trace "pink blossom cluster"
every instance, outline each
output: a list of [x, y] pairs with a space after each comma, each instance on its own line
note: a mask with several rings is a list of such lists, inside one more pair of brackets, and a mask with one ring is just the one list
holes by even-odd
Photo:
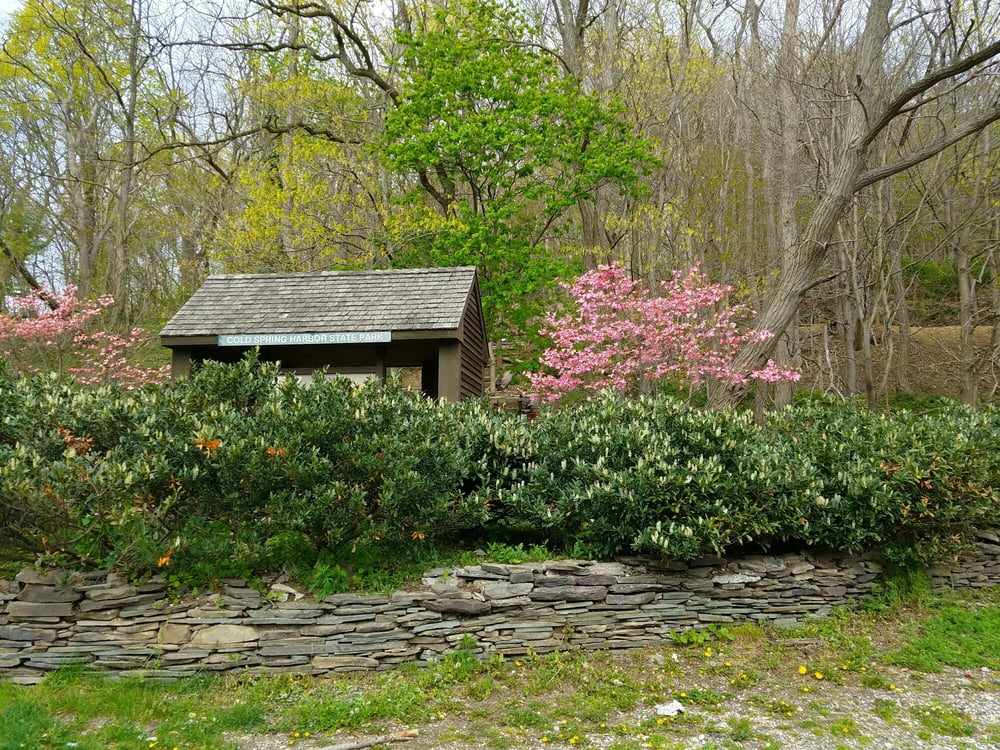
[[7, 300], [10, 313], [0, 313], [0, 345], [6, 358], [16, 360], [24, 371], [34, 372], [67, 364], [66, 371], [74, 374], [80, 383], [90, 385], [112, 382], [131, 388], [146, 383], [163, 381], [167, 368], [142, 368], [128, 363], [127, 354], [142, 341], [144, 329], [134, 327], [125, 337], [104, 331], [90, 330], [91, 322], [114, 303], [112, 296], [104, 295], [94, 300], [79, 300], [75, 286], [68, 286], [63, 294], [48, 293], [43, 297], [53, 305], [45, 304], [40, 296], [33, 294]]
[[753, 312], [745, 305], [726, 305], [729, 286], [709, 283], [696, 265], [685, 274], [679, 271], [662, 284], [661, 294], [655, 297], [618, 264], [601, 266], [578, 277], [573, 283], [563, 285], [576, 302], [576, 312], [564, 315], [547, 315], [543, 332], [555, 344], [543, 353], [540, 364], [556, 374], [541, 372], [528, 376], [540, 396], [552, 402], [576, 391], [594, 393], [608, 388], [625, 393], [635, 393], [667, 379], [699, 385], [711, 380], [742, 384], [752, 379], [770, 382], [799, 379], [799, 372], [768, 362], [763, 368], [747, 373], [733, 371], [730, 363], [743, 344], [771, 337], [771, 333], [747, 328], [745, 324]]
[[7, 301], [10, 314], [0, 314], [0, 341], [24, 340], [54, 345], [83, 328], [87, 322], [112, 305], [114, 301], [110, 295], [104, 295], [93, 301], [85, 301], [77, 298], [75, 286], [69, 285], [63, 294], [46, 293], [45, 297], [55, 305], [54, 310], [45, 304], [39, 295], [33, 294], [11, 298]]

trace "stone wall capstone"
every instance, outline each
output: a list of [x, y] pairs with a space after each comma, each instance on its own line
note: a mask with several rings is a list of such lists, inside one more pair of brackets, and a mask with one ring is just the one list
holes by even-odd
[[[134, 585], [113, 573], [74, 573], [25, 569], [12, 581], [0, 581], [0, 678], [22, 684], [36, 684], [50, 671], [73, 664], [99, 672], [142, 675], [150, 679], [174, 679], [195, 674], [233, 671], [323, 674], [330, 672], [390, 669], [404, 662], [429, 663], [458, 648], [471, 648], [477, 655], [544, 653], [560, 649], [623, 650], [663, 644], [675, 632], [712, 625], [754, 622], [796, 623], [808, 616], [825, 616], [835, 607], [854, 605], [877, 590], [881, 567], [873, 556], [807, 552], [795, 554], [747, 556], [739, 559], [707, 558], [685, 564], [630, 557], [611, 562], [569, 560], [509, 565], [488, 563], [455, 569], [427, 571], [418, 588], [386, 595], [335, 594], [319, 601], [279, 583], [262, 593], [240, 580], [224, 580], [213, 593], [180, 600], [171, 599], [160, 578]], [[960, 588], [1000, 586], [1000, 535], [981, 531], [974, 547], [950, 564], [930, 571], [934, 587]]]

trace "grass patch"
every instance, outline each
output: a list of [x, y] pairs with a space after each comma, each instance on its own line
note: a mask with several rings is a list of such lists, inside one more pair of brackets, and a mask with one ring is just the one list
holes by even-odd
[[189, 680], [170, 686], [133, 679], [113, 681], [82, 675], [78, 669], [53, 673], [42, 685], [27, 689], [0, 682], [0, 750], [49, 749], [72, 747], [82, 750], [102, 750], [109, 748], [147, 747], [159, 737], [171, 737], [173, 744], [195, 747], [215, 747], [221, 750], [236, 750], [236, 746], [222, 737], [228, 731], [263, 731], [267, 729], [264, 707], [254, 702], [232, 698], [230, 691], [218, 690], [218, 680]]
[[926, 729], [938, 735], [957, 737], [973, 736], [979, 728], [964, 711], [937, 704], [931, 704], [920, 706], [912, 706], [909, 713]]
[[946, 606], [915, 627], [910, 629], [906, 643], [883, 657], [884, 662], [924, 672], [939, 672], [945, 665], [964, 669], [985, 667], [1000, 669], [1000, 607], [993, 606], [974, 608], [953, 604]]
[[900, 709], [899, 704], [890, 699], [878, 698], [874, 704], [874, 713], [885, 722], [892, 722], [896, 720], [899, 714]]

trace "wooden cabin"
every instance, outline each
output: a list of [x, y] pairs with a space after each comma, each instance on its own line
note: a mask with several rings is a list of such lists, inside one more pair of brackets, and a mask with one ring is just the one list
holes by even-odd
[[369, 271], [220, 275], [211, 275], [160, 332], [161, 343], [172, 350], [172, 376], [187, 376], [193, 363], [207, 359], [228, 362], [239, 360], [250, 348], [259, 347], [261, 361], [279, 361], [283, 371], [305, 376], [320, 368], [357, 379], [375, 377], [384, 380], [389, 368], [420, 368], [421, 390], [429, 396], [457, 400], [483, 395], [489, 348], [476, 270], [471, 267]]

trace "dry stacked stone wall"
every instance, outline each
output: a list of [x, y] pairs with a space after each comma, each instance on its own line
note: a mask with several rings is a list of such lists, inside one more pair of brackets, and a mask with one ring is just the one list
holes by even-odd
[[[807, 553], [670, 563], [627, 557], [614, 562], [564, 561], [511, 565], [485, 563], [457, 569], [428, 571], [418, 588], [386, 595], [337, 594], [318, 601], [279, 583], [262, 593], [239, 580], [226, 580], [215, 593], [179, 600], [170, 598], [161, 579], [133, 585], [112, 573], [76, 574], [25, 569], [11, 582], [0, 581], [0, 678], [31, 685], [53, 670], [73, 664], [101, 672], [140, 674], [152, 679], [173, 679], [194, 674], [231, 671], [321, 673], [392, 668], [403, 662], [428, 663], [457, 648], [470, 648], [480, 655], [542, 653], [559, 649], [618, 650], [662, 644], [673, 632], [713, 625], [753, 622], [795, 623], [807, 616], [824, 616], [834, 607], [852, 605], [877, 590], [881, 567], [874, 558], [833, 554]], [[1000, 585], [1000, 537], [984, 532], [973, 549], [948, 565], [931, 571], [934, 586], [960, 588]]]

